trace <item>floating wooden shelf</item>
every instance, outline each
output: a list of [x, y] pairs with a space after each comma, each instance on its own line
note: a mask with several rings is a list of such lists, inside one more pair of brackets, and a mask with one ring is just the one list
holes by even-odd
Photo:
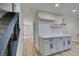
[[45, 19], [38, 18], [40, 19], [38, 20], [50, 22], [55, 22], [55, 20]]
[[63, 27], [63, 25], [50, 25], [51, 27], [56, 28]]

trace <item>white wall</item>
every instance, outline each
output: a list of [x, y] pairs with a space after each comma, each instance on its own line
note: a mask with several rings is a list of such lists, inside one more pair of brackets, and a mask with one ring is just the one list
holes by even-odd
[[33, 26], [29, 24], [24, 24], [24, 37], [31, 36], [32, 36], [33, 30], [32, 31], [33, 27]]
[[77, 20], [76, 18], [77, 30], [77, 42], [79, 42], [79, 17]]
[[13, 4], [17, 6], [14, 8], [15, 13], [16, 12], [19, 12], [19, 19], [20, 31], [19, 40], [17, 50], [17, 54], [15, 55], [19, 56], [22, 56], [23, 50], [23, 33], [24, 35], [23, 31], [24, 33], [23, 28], [23, 19], [21, 13], [21, 5], [18, 3]]
[[[32, 24], [33, 21], [33, 17], [32, 17], [34, 15], [32, 9], [34, 10], [34, 9], [40, 9], [41, 6], [44, 6], [45, 8], [44, 9], [46, 8], [47, 9], [47, 7], [46, 6], [48, 6], [47, 4], [45, 7], [44, 5], [41, 5], [41, 4], [40, 5], [33, 5], [33, 4], [24, 4], [22, 5], [22, 10], [23, 12], [22, 13], [24, 17], [23, 18], [24, 18], [24, 23]], [[74, 19], [74, 17], [73, 18], [67, 18], [67, 17], [65, 18], [65, 23], [67, 24], [64, 26], [64, 31], [65, 33], [72, 34], [73, 37], [73, 41], [77, 41], [77, 32], [78, 32], [78, 29], [77, 29], [77, 23], [78, 21], [76, 22], [76, 19]], [[53, 6], [52, 8], [54, 8]], [[52, 10], [52, 9], [50, 8]], [[33, 6], [32, 5], [33, 5]], [[41, 5], [41, 6], [40, 5]], [[32, 29], [31, 30], [32, 30]], [[30, 32], [31, 33], [31, 32]]]
[[[65, 17], [64, 20], [66, 24], [64, 27], [64, 33], [69, 34], [73, 35], [72, 36], [72, 40], [74, 41], [78, 41], [78, 36], [77, 36], [79, 29], [78, 31], [79, 27], [79, 20], [75, 19], [75, 17], [71, 18]], [[58, 22], [61, 20], [57, 19], [55, 20], [60, 20]], [[56, 15], [55, 17], [57, 18]]]
[[77, 41], [77, 24], [76, 19], [72, 18], [65, 18], [65, 21], [66, 25], [64, 27], [64, 32], [72, 35], [72, 39], [73, 41]]
[[77, 20], [76, 18], [77, 28], [77, 32], [79, 35], [79, 17]]
[[[75, 37], [73, 40], [76, 41], [77, 39], [76, 39], [76, 34], [78, 30], [77, 30], [77, 25], [76, 25], [77, 23], [76, 23], [75, 19], [72, 19], [75, 18], [73, 17], [73, 13], [70, 12], [69, 10], [71, 10], [72, 8], [71, 8], [71, 5], [68, 6], [68, 5], [64, 7], [65, 9], [62, 9], [62, 8], [58, 9], [57, 8], [55, 9], [55, 7], [52, 4], [22, 4], [23, 15], [24, 17], [23, 17], [25, 21], [24, 22], [26, 23], [26, 22], [30, 24], [30, 23], [32, 23], [32, 18], [31, 15], [32, 15], [32, 11], [31, 11], [33, 9], [34, 10], [34, 9], [43, 10], [43, 11], [45, 10], [50, 12], [50, 11], [55, 13], [59, 13], [59, 14], [66, 14], [65, 16], [69, 16], [70, 17], [70, 16], [74, 18], [66, 18], [65, 21], [67, 25], [65, 27], [64, 29], [65, 29], [65, 33], [71, 33], [73, 35], [73, 37]], [[72, 4], [73, 6], [72, 7], [77, 7], [77, 6]], [[74, 14], [76, 16], [77, 14], [76, 15]], [[68, 9], [68, 8], [70, 8]], [[64, 12], [62, 13], [62, 12]], [[66, 7], [66, 8], [65, 8]], [[66, 10], [65, 10], [66, 9]]]
[[7, 10], [8, 11], [12, 11], [12, 4], [10, 3], [0, 3], [0, 9]]
[[[66, 24], [64, 27], [64, 33], [69, 34], [73, 35], [72, 36], [72, 40], [74, 41], [78, 41], [79, 43], [79, 38], [78, 40], [79, 37], [77, 35], [79, 32], [79, 19], [77, 19], [74, 17], [70, 18], [68, 17], [64, 17], [64, 21]], [[62, 23], [58, 21], [61, 21], [59, 20], [63, 18], [60, 18], [56, 17], [56, 16], [55, 14], [54, 19], [55, 17], [58, 22], [58, 23]], [[48, 15], [46, 16], [45, 14], [45, 17], [48, 17]]]
[[[28, 17], [26, 16], [26, 17], [23, 17], [24, 19], [23, 19], [24, 20], [24, 37], [33, 36], [33, 21], [30, 21], [30, 20], [33, 20], [33, 17], [32, 16], [34, 16], [32, 15], [32, 16], [28, 16]], [[27, 18], [26, 18], [27, 17]]]
[[32, 36], [33, 34], [33, 15], [34, 17], [33, 11], [28, 8], [22, 4], [21, 5], [21, 9], [24, 22], [24, 37]]
[[[68, 18], [66, 17], [64, 20], [65, 20], [66, 25], [64, 26], [64, 33], [71, 34], [72, 35], [72, 39], [73, 41], [77, 41], [79, 39], [77, 38], [77, 32], [78, 32], [78, 29], [77, 29], [77, 23], [78, 21], [77, 22], [75, 18]], [[23, 17], [24, 18], [24, 23], [32, 24], [33, 23], [33, 17], [35, 14], [32, 14], [31, 11], [29, 12], [29, 16], [28, 13], [27, 14], [26, 17]], [[29, 32], [29, 34], [32, 34], [32, 32], [31, 32], [33, 29], [29, 29], [29, 31], [26, 31], [26, 33], [25, 34], [27, 34]], [[28, 12], [28, 11], [27, 11]]]

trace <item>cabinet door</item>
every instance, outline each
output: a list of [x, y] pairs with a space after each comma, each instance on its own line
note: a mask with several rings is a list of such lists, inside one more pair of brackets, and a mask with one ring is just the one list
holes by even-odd
[[63, 50], [63, 37], [59, 38], [58, 37], [57, 44], [57, 52], [59, 52]]
[[39, 44], [39, 50], [42, 55], [44, 54], [44, 41], [45, 40], [42, 39], [38, 40]]
[[51, 54], [56, 53], [57, 42], [57, 38], [53, 38], [52, 40], [53, 41], [49, 43], [49, 47], [50, 51]]
[[72, 40], [71, 42], [71, 37], [68, 36], [63, 38], [65, 39], [63, 40], [64, 44], [63, 42], [64, 46], [63, 45], [64, 49], [65, 50], [71, 48], [71, 44]]
[[67, 42], [67, 47], [68, 49], [71, 48], [72, 40], [73, 39], [69, 36], [68, 35], [67, 40], [66, 44]]
[[44, 51], [45, 55], [49, 55], [55, 53], [56, 51], [56, 39], [52, 39], [54, 38], [50, 39], [52, 40], [48, 39], [48, 43], [46, 40], [45, 43], [44, 48], [45, 46]]

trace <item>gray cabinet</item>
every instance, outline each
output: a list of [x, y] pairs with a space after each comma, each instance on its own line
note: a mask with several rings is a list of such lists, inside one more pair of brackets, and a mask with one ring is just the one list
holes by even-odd
[[56, 43], [56, 39], [55, 38], [51, 38], [53, 39], [43, 40], [45, 41], [44, 45], [45, 49], [44, 47], [44, 53], [45, 55], [49, 55], [56, 52], [56, 48], [57, 44]]
[[48, 39], [41, 38], [39, 44], [40, 42], [40, 46], [39, 47], [41, 48], [40, 51], [42, 55], [49, 55], [57, 53], [71, 48], [71, 36], [63, 36], [65, 37], [61, 36], [63, 37], [59, 37], [47, 38]]
[[64, 38], [63, 43], [63, 48], [64, 46], [63, 50], [70, 49], [71, 47], [72, 42], [71, 41], [71, 37], [67, 36], [69, 37], [64, 37], [63, 40]]
[[56, 48], [57, 52], [58, 52], [63, 50], [63, 40], [65, 40], [61, 37], [59, 37], [56, 43], [57, 45], [57, 50]]

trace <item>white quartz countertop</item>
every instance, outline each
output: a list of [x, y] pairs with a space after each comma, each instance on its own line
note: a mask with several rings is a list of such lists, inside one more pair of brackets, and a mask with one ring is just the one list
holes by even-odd
[[40, 38], [50, 38], [59, 37], [70, 36], [72, 35], [66, 34], [46, 34], [44, 35], [39, 35]]

